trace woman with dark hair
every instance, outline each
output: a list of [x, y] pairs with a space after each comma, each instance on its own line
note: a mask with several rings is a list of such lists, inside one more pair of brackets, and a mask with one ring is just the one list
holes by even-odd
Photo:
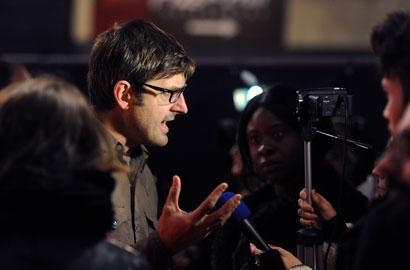
[[145, 260], [137, 254], [127, 251], [112, 243], [104, 241], [105, 235], [113, 227], [113, 211], [110, 197], [115, 184], [109, 173], [122, 169], [114, 163], [113, 155], [103, 131], [86, 101], [78, 89], [69, 84], [53, 78], [38, 78], [8, 87], [0, 93], [0, 265], [1, 269], [148, 269]]
[[[265, 241], [284, 248], [294, 253], [296, 249], [296, 231], [301, 228], [299, 224], [297, 215], [299, 191], [304, 187], [304, 161], [302, 132], [296, 115], [297, 99], [296, 91], [289, 86], [277, 85], [250, 101], [244, 111], [239, 124], [238, 143], [244, 163], [248, 171], [265, 183], [263, 187], [244, 199], [252, 213], [251, 222]], [[329, 139], [316, 136], [312, 142], [312, 158], [313, 186], [336, 203], [339, 193], [343, 194], [341, 212], [348, 221], [354, 221], [366, 210], [367, 199], [345, 183], [341, 184], [340, 176], [331, 169], [325, 162], [325, 156], [332, 143]], [[240, 231], [238, 224], [231, 220], [216, 237], [213, 248], [213, 269], [251, 269], [255, 266], [250, 252], [249, 241]], [[319, 120], [317, 127], [324, 132], [332, 133], [330, 118]], [[342, 185], [342, 191], [338, 190]]]

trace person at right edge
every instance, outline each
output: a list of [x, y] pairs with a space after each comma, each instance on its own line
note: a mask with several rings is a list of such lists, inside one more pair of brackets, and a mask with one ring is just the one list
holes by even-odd
[[173, 267], [172, 255], [205, 238], [217, 228], [222, 226], [240, 203], [240, 194], [236, 195], [219, 209], [211, 212], [220, 196], [228, 186], [225, 182], [218, 185], [202, 203], [193, 212], [186, 212], [179, 208], [179, 196], [182, 182], [178, 176], [174, 176], [171, 188], [158, 221], [158, 198], [155, 179], [146, 163], [148, 158], [148, 151], [146, 147], [157, 146], [165, 146], [168, 142], [169, 123], [177, 116], [186, 114], [188, 110], [183, 92], [186, 87], [186, 82], [194, 73], [195, 65], [182, 46], [175, 38], [152, 23], [142, 20], [133, 20], [122, 24], [117, 24], [97, 36], [93, 46], [89, 63], [88, 81], [90, 101], [97, 113], [97, 116], [112, 139], [112, 144], [117, 150], [119, 162], [130, 168], [130, 173], [115, 173], [116, 185], [113, 195], [115, 215], [114, 229], [109, 237], [132, 246], [142, 253], [152, 265], [153, 269], [167, 269]]
[[[379, 196], [366, 215], [358, 221], [352, 229], [345, 228], [338, 233], [343, 235], [338, 244], [338, 250], [337, 269], [408, 269], [407, 251], [405, 247], [408, 243], [409, 238], [408, 227], [403, 229], [409, 222], [407, 217], [409, 212], [406, 199], [408, 187], [398, 180], [402, 177], [396, 168], [392, 171], [391, 167], [400, 167], [400, 160], [394, 161], [391, 153], [409, 151], [398, 143], [394, 137], [398, 132], [397, 128], [405, 107], [409, 103], [410, 85], [410, 14], [406, 12], [393, 12], [381, 23], [374, 27], [371, 36], [371, 43], [374, 53], [378, 56], [383, 78], [381, 84], [387, 96], [387, 103], [383, 113], [388, 123], [388, 127], [392, 137], [386, 151], [379, 160], [373, 171], [379, 178]], [[302, 225], [315, 225], [319, 219], [326, 223], [339, 216], [332, 203], [328, 202], [326, 197], [316, 192], [312, 193], [314, 208], [306, 202], [306, 194], [303, 190], [300, 195], [301, 199], [299, 213]]]

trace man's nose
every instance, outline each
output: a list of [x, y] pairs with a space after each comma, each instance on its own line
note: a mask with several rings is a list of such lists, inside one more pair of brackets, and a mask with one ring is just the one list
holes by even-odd
[[178, 114], [187, 114], [188, 110], [188, 109], [184, 96], [184, 94], [182, 93], [177, 101], [178, 102], [175, 102], [171, 108], [172, 113], [173, 112], [176, 112]]

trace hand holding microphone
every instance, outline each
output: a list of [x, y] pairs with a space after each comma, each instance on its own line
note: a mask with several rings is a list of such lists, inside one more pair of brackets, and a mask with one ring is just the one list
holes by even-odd
[[[235, 210], [232, 215], [234, 219], [240, 222], [244, 232], [251, 242], [255, 242], [255, 245], [261, 250], [266, 251], [270, 249], [266, 242], [262, 238], [252, 225], [248, 219], [250, 217], [251, 213], [249, 209], [245, 203], [242, 200], [239, 205]], [[230, 192], [226, 192], [221, 195], [217, 204], [219, 207], [226, 203], [229, 199], [235, 195], [234, 193]]]
[[[285, 269], [284, 262], [282, 258], [282, 254], [278, 250], [274, 248], [272, 249], [263, 239], [252, 225], [248, 218], [250, 217], [251, 213], [249, 209], [245, 203], [242, 200], [239, 205], [235, 210], [232, 215], [234, 219], [241, 223], [242, 229], [244, 234], [248, 237], [249, 241], [254, 243], [256, 247], [252, 250], [258, 250], [258, 254], [252, 254], [255, 255], [257, 265], [260, 266], [257, 268], [261, 270], [268, 269], [272, 269], [274, 268], [278, 270]], [[218, 201], [217, 206], [221, 207], [225, 203], [232, 197], [236, 194], [229, 192], [223, 193]]]

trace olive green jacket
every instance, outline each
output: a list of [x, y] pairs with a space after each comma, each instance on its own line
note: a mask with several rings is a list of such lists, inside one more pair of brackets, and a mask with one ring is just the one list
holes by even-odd
[[116, 182], [116, 186], [112, 196], [112, 200], [115, 213], [114, 229], [108, 237], [116, 240], [134, 247], [144, 255], [151, 264], [154, 269], [169, 269], [172, 264], [172, 258], [155, 231], [158, 221], [158, 196], [156, 186], [156, 180], [147, 164], [148, 152], [144, 146], [132, 149], [129, 153], [124, 153], [121, 143], [116, 143], [115, 145], [119, 161], [130, 168], [129, 172], [119, 172], [112, 174]]

